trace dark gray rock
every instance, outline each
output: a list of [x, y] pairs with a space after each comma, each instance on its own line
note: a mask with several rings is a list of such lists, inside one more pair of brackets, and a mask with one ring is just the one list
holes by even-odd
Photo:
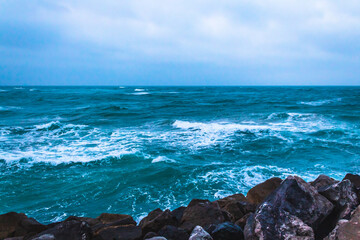
[[246, 197], [243, 194], [239, 193], [241, 194], [237, 194], [231, 195], [226, 197], [215, 201], [216, 202], [217, 202], [220, 208], [222, 208], [226, 206], [227, 204], [235, 202], [243, 201], [247, 201]]
[[318, 193], [315, 188], [297, 176], [288, 176], [282, 183], [273, 193], [269, 195], [256, 211], [253, 217], [248, 218], [245, 233], [250, 239], [258, 239], [262, 237], [265, 239], [285, 239], [285, 237], [304, 237], [310, 240], [313, 236], [313, 228], [315, 233], [326, 217], [330, 215], [334, 207], [332, 203], [323, 196]]
[[44, 231], [38, 234], [31, 238], [29, 239], [34, 240], [50, 240], [54, 239], [59, 240], [88, 240], [92, 239], [92, 231], [88, 223], [81, 221], [73, 220], [69, 220], [71, 221], [65, 221], [57, 224], [51, 228]]
[[244, 229], [248, 218], [252, 215], [254, 214], [250, 212], [251, 213], [248, 213], [234, 223], [239, 226], [243, 229]]
[[184, 229], [188, 232], [192, 231], [194, 227], [198, 225], [203, 227], [207, 227], [212, 224], [218, 224], [223, 222], [230, 221], [230, 217], [227, 212], [221, 210], [217, 202], [212, 202], [205, 200], [193, 199], [189, 204], [185, 210], [182, 218], [180, 227]]
[[214, 240], [243, 240], [244, 238], [243, 230], [238, 226], [230, 222], [226, 222], [216, 225], [211, 225], [207, 230], [207, 232], [211, 235]]
[[174, 226], [168, 225], [165, 226], [159, 230], [158, 235], [161, 236], [162, 236], [169, 240], [187, 240], [189, 239], [189, 235], [185, 230]]
[[352, 174], [349, 173], [348, 175], [347, 173], [343, 180], [347, 180], [346, 179], [350, 180], [354, 187], [357, 194], [358, 199], [360, 199], [360, 175]]
[[339, 221], [334, 229], [324, 240], [359, 240], [360, 238], [360, 206], [355, 209], [351, 215], [351, 216], [350, 220], [344, 220], [344, 219]]
[[169, 225], [178, 226], [179, 224], [176, 217], [171, 214], [170, 210], [166, 210], [162, 212], [155, 217], [150, 220], [143, 223], [141, 227], [142, 229], [143, 234], [145, 234], [149, 232], [157, 232], [163, 227], [167, 225]]
[[124, 226], [106, 227], [97, 232], [94, 238], [96, 240], [140, 240], [142, 235], [142, 232], [140, 227], [138, 226], [134, 226], [130, 225], [128, 226]]
[[175, 209], [170, 213], [178, 220], [176, 221], [180, 222], [184, 212], [186, 208], [187, 207], [182, 206], [180, 207]]

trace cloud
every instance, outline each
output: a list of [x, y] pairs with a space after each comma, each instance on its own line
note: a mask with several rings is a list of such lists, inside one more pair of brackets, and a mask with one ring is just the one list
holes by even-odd
[[75, 1], [65, 0], [57, 2], [45, 0], [14, 0], [2, 2], [0, 9], [0, 26], [16, 25], [15, 31], [0, 27], [0, 32], [11, 36], [0, 38], [0, 50], [13, 44], [18, 48], [39, 44], [47, 45], [53, 55], [71, 51], [70, 55], [83, 56], [91, 61], [92, 57], [112, 62], [121, 61], [164, 63], [182, 63], [213, 64], [230, 67], [279, 66], [287, 66], [291, 68], [299, 62], [327, 62], [340, 61], [355, 65], [359, 62], [360, 48], [360, 2], [355, 0], [341, 1], [319, 0], [272, 0], [268, 1], [254, 0], [226, 0], [222, 1], [204, 0], [161, 1], [153, 0], [122, 1], [108, 0], [99, 1], [91, 0], [79, 0]]

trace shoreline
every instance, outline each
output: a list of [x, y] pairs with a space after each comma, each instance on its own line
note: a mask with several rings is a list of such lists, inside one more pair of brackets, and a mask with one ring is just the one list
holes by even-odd
[[236, 194], [211, 202], [207, 200], [194, 199], [186, 206], [180, 207], [172, 211], [168, 210], [155, 209], [137, 224], [131, 215], [103, 213], [96, 218], [92, 218], [71, 216], [63, 221], [44, 225], [22, 213], [11, 212], [0, 215], [0, 239], [23, 240], [51, 240], [55, 239], [78, 240], [106, 240], [110, 239], [127, 240], [140, 240], [144, 239], [159, 240], [198, 240], [275, 239], [360, 239], [360, 175], [347, 174], [342, 181], [338, 181], [325, 175], [321, 175], [313, 181], [308, 183], [296, 176], [289, 176], [285, 179], [271, 178], [251, 188], [246, 196], [242, 194]]

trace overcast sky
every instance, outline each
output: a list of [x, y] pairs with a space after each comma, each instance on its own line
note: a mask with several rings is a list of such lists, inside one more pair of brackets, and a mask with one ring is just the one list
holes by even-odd
[[274, 85], [360, 85], [360, 0], [224, 0], [220, 1], [206, 0], [128, 0], [60, 0], [0, 0], [0, 84], [21, 85]]

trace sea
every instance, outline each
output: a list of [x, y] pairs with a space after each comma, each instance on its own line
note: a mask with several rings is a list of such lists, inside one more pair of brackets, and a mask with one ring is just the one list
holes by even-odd
[[312, 181], [320, 174], [326, 174], [336, 179], [342, 179], [346, 173], [360, 174], [360, 87], [156, 87], [145, 86], [77, 87], [1, 86], [0, 91], [0, 214], [12, 211], [25, 213], [43, 223], [60, 221], [72, 215], [94, 217], [104, 212], [130, 214], [138, 221], [154, 208], [173, 209], [187, 204], [194, 198], [214, 200], [236, 193], [246, 194], [249, 189], [271, 177], [285, 178], [289, 175], [297, 175], [308, 181]]

